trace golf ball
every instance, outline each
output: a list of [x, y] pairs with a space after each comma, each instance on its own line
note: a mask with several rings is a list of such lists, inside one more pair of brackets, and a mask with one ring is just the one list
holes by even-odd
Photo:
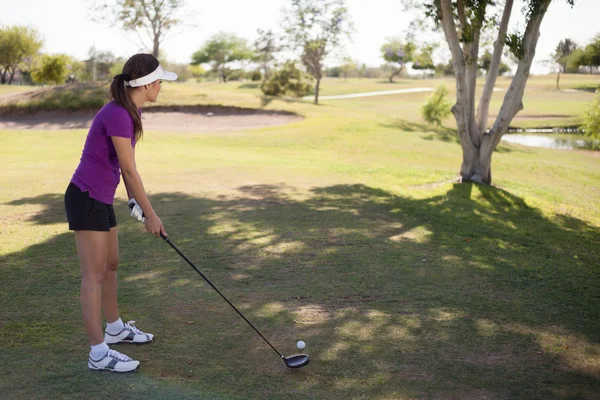
[[304, 341], [301, 340], [297, 342], [297, 348], [301, 350], [302, 349], [304, 349], [306, 345]]

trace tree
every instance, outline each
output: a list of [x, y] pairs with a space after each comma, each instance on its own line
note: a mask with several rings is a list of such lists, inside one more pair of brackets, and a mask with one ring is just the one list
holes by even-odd
[[412, 42], [404, 43], [402, 39], [398, 38], [386, 38], [385, 42], [380, 49], [382, 56], [386, 62], [394, 64], [399, 64], [399, 68], [393, 68], [391, 76], [389, 78], [390, 83], [393, 83], [394, 77], [401, 73], [407, 62], [413, 61], [414, 54], [416, 47]]
[[435, 65], [433, 61], [433, 54], [438, 44], [428, 44], [421, 47], [418, 51], [414, 57], [414, 62], [413, 69], [435, 69]]
[[[551, 0], [525, 0], [523, 9], [525, 20], [525, 28], [523, 32], [507, 33], [508, 25], [512, 12], [514, 0], [497, 1], [493, 0], [405, 0], [409, 5], [418, 9], [437, 27], [441, 28], [451, 53], [456, 83], [456, 102], [452, 109], [457, 124], [459, 137], [463, 152], [463, 157], [460, 173], [463, 181], [471, 181], [492, 184], [491, 160], [493, 152], [515, 116], [523, 107], [523, 95], [527, 83], [539, 36], [540, 27]], [[517, 69], [497, 116], [492, 126], [488, 129], [489, 106], [498, 74], [505, 43], [518, 60]], [[496, 38], [489, 71], [477, 109], [475, 97], [480, 43], [483, 29], [493, 30]], [[572, 6], [575, 0], [565, 0]], [[497, 11], [500, 19], [496, 20], [494, 15]]]
[[259, 36], [254, 43], [254, 50], [256, 54], [255, 61], [259, 64], [265, 78], [269, 77], [272, 66], [275, 61], [275, 54], [281, 51], [282, 47], [277, 36], [276, 36], [272, 30], [265, 31], [259, 28], [257, 32]]
[[[481, 57], [479, 63], [479, 68], [480, 68], [486, 71], [486, 75], [489, 73], [491, 65], [492, 59], [492, 55], [490, 51], [486, 49], [485, 53]], [[511, 70], [509, 66], [505, 63], [504, 62], [500, 62], [500, 66], [498, 72], [499, 75], [503, 75], [505, 73], [510, 71]]]
[[[113, 67], [117, 60], [113, 53], [110, 51], [97, 51], [96, 47], [92, 46], [88, 51], [87, 69], [92, 81], [111, 79], [114, 75], [115, 70]], [[121, 69], [116, 74], [121, 74], [124, 63], [120, 64]]]
[[226, 82], [231, 74], [235, 71], [242, 68], [230, 69], [230, 64], [247, 60], [251, 60], [255, 54], [248, 46], [246, 41], [234, 34], [221, 32], [214, 35], [197, 51], [192, 56], [192, 65], [208, 63], [212, 64], [212, 71], [217, 73], [222, 82]]
[[274, 96], [280, 96], [287, 95], [297, 97], [302, 97], [311, 93], [312, 85], [312, 78], [298, 69], [293, 61], [287, 61], [283, 66], [281, 70], [276, 71], [271, 75], [269, 79], [265, 79], [262, 83], [261, 88], [264, 94]]
[[20, 63], [27, 62], [27, 59], [36, 56], [42, 46], [43, 42], [38, 32], [33, 28], [22, 26], [9, 26], [5, 28], [0, 28], [0, 84], [11, 84], [13, 80], [16, 71]]
[[48, 55], [46, 54], [42, 56], [41, 63], [41, 67], [33, 72], [32, 76], [35, 82], [46, 84], [61, 84], [66, 82], [69, 73], [69, 69], [68, 65], [70, 60], [69, 57], [63, 54], [55, 55]]
[[357, 70], [357, 62], [353, 61], [350, 57], [345, 57], [343, 61], [344, 61], [342, 65], [340, 65], [340, 69], [341, 73], [344, 77], [345, 83], [347, 80], [347, 78], [350, 73]]
[[182, 22], [177, 16], [181, 11], [185, 4], [185, 0], [116, 0], [114, 3], [110, 0], [95, 0], [92, 4], [90, 12], [90, 17], [94, 22], [109, 23], [115, 26], [119, 26], [126, 31], [130, 31], [135, 32], [143, 43], [145, 42], [141, 37], [140, 32], [144, 33], [152, 42], [152, 53], [155, 57], [159, 57], [159, 47], [161, 42], [164, 41], [166, 34]]
[[600, 34], [597, 34], [592, 40], [585, 48], [585, 54], [586, 54], [585, 58], [591, 68], [596, 67], [600, 67]]
[[552, 57], [559, 66], [557, 74], [557, 90], [560, 90], [560, 74], [567, 71], [568, 60], [571, 55], [577, 48], [577, 44], [569, 38], [560, 41], [556, 48], [555, 52]]
[[420, 109], [424, 120], [430, 124], [434, 125], [441, 126], [444, 119], [448, 117], [451, 113], [451, 104], [445, 100], [448, 93], [448, 91], [444, 85], [440, 85], [428, 99], [425, 105]]
[[345, 0], [291, 0], [291, 8], [285, 11], [286, 38], [290, 49], [300, 49], [302, 63], [310, 74], [316, 79], [314, 103], [318, 104], [320, 84], [323, 74], [323, 62], [326, 56], [332, 51], [340, 46], [345, 38], [350, 38], [353, 30], [353, 25], [348, 10], [345, 5]]
[[582, 127], [586, 135], [595, 138], [600, 139], [600, 89], [596, 91], [595, 97], [585, 110], [583, 114], [583, 122]]

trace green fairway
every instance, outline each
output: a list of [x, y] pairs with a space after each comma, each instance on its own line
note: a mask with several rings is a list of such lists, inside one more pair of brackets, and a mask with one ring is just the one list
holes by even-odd
[[[398, 95], [324, 102], [317, 106], [304, 101], [278, 100], [261, 96], [258, 88], [229, 84], [165, 84], [159, 104], [219, 104], [293, 111], [306, 118], [290, 125], [246, 131], [195, 134], [148, 132], [136, 151], [138, 167], [151, 200], [172, 241], [215, 283], [284, 355], [294, 354], [296, 340], [305, 340], [312, 362], [302, 370], [290, 371], [244, 321], [164, 242], [147, 234], [128, 216], [125, 189], [119, 186], [115, 206], [120, 229], [120, 300], [122, 317], [157, 335], [155, 343], [139, 347], [121, 345], [117, 350], [142, 361], [140, 372], [125, 376], [87, 372], [88, 343], [80, 316], [79, 295], [80, 274], [73, 233], [67, 230], [62, 196], [80, 156], [87, 131], [0, 131], [2, 168], [0, 172], [0, 303], [0, 397], [30, 399], [113, 397], [162, 399], [594, 399], [600, 391], [600, 153], [559, 151], [500, 144], [491, 164], [496, 187], [453, 183], [463, 157], [454, 130], [420, 125], [418, 111], [426, 94]], [[577, 108], [592, 98], [591, 93], [553, 93], [551, 77], [533, 81], [523, 115], [567, 115], [565, 121], [578, 117]], [[343, 81], [325, 81], [323, 95], [346, 93]], [[433, 81], [401, 82], [385, 89], [434, 85]], [[372, 91], [378, 82], [347, 82], [360, 91]], [[580, 79], [565, 80], [564, 88], [587, 84]]]

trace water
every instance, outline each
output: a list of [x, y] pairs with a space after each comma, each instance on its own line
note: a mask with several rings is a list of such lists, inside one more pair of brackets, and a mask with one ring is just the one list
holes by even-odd
[[550, 148], [564, 150], [571, 150], [575, 149], [600, 151], [600, 140], [596, 140], [579, 134], [561, 134], [541, 135], [519, 134], [507, 134], [502, 137], [502, 141], [519, 144], [527, 146]]

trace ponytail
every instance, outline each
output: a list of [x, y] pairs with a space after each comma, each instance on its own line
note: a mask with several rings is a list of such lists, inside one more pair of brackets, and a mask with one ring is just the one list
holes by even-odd
[[122, 74], [114, 75], [110, 88], [110, 95], [113, 100], [128, 111], [133, 121], [135, 139], [136, 143], [143, 137], [143, 131], [142, 122], [137, 107], [131, 98], [130, 93], [132, 88], [125, 85], [125, 82], [129, 81], [130, 77], [126, 74]]

